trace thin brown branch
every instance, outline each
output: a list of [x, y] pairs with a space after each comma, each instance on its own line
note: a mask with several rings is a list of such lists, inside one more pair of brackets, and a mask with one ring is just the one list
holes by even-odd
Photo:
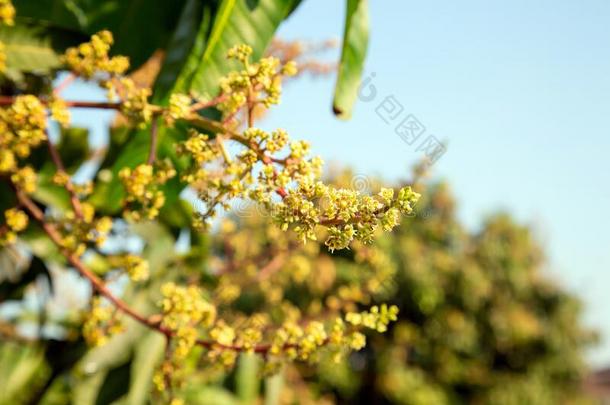
[[63, 90], [65, 90], [69, 85], [73, 83], [77, 76], [73, 73], [71, 73], [54, 89], [53, 93], [55, 96], [59, 96]]
[[[107, 109], [120, 110], [121, 106], [121, 103], [103, 102], [81, 101], [65, 101], [66, 106], [70, 108], [80, 108], [103, 109]], [[16, 101], [16, 96], [0, 96], [0, 106], [6, 106], [11, 105]], [[44, 104], [48, 104], [48, 100], [41, 99], [40, 101]]]
[[197, 111], [215, 106], [221, 103], [226, 100], [227, 96], [228, 95], [223, 93], [209, 101], [203, 101], [192, 105], [191, 108], [192, 111]]
[[148, 157], [147, 162], [148, 165], [152, 165], [156, 158], [156, 152], [158, 140], [158, 119], [156, 116], [152, 118], [151, 129], [151, 143]]
[[247, 118], [248, 128], [252, 128], [254, 125], [254, 109], [255, 103], [253, 98], [252, 91], [249, 91], [247, 107]]
[[[53, 224], [46, 222], [44, 214], [38, 206], [25, 194], [20, 190], [16, 189], [16, 194], [19, 201], [34, 219], [38, 221], [45, 232], [56, 245], [68, 262], [73, 267], [85, 278], [91, 283], [94, 289], [107, 299], [119, 310], [141, 324], [151, 329], [158, 331], [168, 338], [172, 338], [176, 335], [175, 331], [162, 325], [162, 323], [155, 316], [147, 317], [139, 313], [122, 300], [114, 295], [100, 278], [87, 268], [76, 255], [63, 247], [62, 242], [62, 237]], [[195, 344], [207, 348], [217, 348], [225, 350], [243, 351], [247, 350], [243, 346], [235, 345], [226, 345], [213, 341], [198, 339]], [[259, 344], [252, 349], [256, 353], [266, 353], [271, 349], [271, 344]], [[294, 347], [294, 345], [286, 344], [284, 348]]]
[[101, 279], [86, 267], [76, 255], [63, 247], [63, 238], [54, 225], [45, 221], [45, 215], [37, 205], [25, 194], [21, 190], [17, 190], [16, 193], [18, 199], [22, 205], [30, 214], [35, 220], [39, 222], [44, 231], [60, 250], [62, 254], [66, 259], [81, 275], [87, 279], [98, 292], [111, 302], [117, 308], [137, 321], [164, 334], [171, 334], [170, 330], [162, 326], [158, 323], [154, 323], [144, 316], [138, 313], [111, 292]]
[[82, 218], [82, 211], [81, 204], [73, 185], [70, 179], [69, 175], [66, 171], [60, 155], [58, 151], [50, 140], [47, 134], [47, 142], [50, 155], [52, 160], [57, 168], [57, 172], [63, 175], [67, 176], [68, 179], [64, 187], [68, 192], [70, 196], [70, 201], [73, 208], [75, 214], [78, 218]]
[[257, 274], [257, 281], [262, 281], [268, 278], [276, 272], [280, 270], [285, 263], [287, 258], [286, 254], [277, 254], [263, 267], [259, 271]]

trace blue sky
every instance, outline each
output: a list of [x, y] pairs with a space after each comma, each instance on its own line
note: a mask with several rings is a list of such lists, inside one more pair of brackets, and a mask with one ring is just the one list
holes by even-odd
[[[393, 96], [404, 108], [403, 116], [413, 114], [426, 128], [426, 134], [448, 142], [448, 150], [434, 166], [433, 177], [448, 180], [459, 202], [459, 217], [474, 230], [485, 216], [498, 210], [508, 210], [522, 222], [532, 225], [549, 258], [549, 270], [565, 287], [578, 294], [586, 304], [586, 322], [604, 332], [604, 342], [588, 356], [594, 365], [610, 365], [610, 298], [605, 289], [610, 285], [610, 189], [608, 185], [610, 140], [610, 25], [610, 2], [589, 0], [578, 1], [553, 0], [497, 2], [464, 0], [460, 1], [371, 1], [371, 41], [366, 67], [367, 75], [374, 72], [373, 84], [379, 93], [374, 101], [357, 103], [351, 121], [337, 121], [330, 109], [335, 77], [308, 78], [291, 83], [284, 92], [283, 101], [262, 124], [267, 128], [285, 127], [293, 137], [311, 140], [314, 152], [328, 161], [350, 166], [360, 175], [379, 175], [390, 181], [408, 176], [409, 169], [423, 154], [407, 144], [376, 113], [376, 107], [386, 96]], [[315, 41], [342, 37], [344, 1], [306, 0], [280, 30], [281, 38]], [[79, 111], [74, 123], [92, 128], [93, 139], [102, 140], [110, 114]], [[64, 92], [67, 98], [81, 98], [84, 93], [92, 95], [91, 88], [77, 83]], [[336, 59], [337, 52], [327, 56]]]
[[[606, 338], [589, 356], [594, 365], [610, 364], [610, 296], [605, 292], [610, 282], [610, 189], [608, 185], [610, 141], [610, 24], [610, 2], [589, 0], [576, 2], [567, 0], [494, 2], [484, 1], [371, 1], [371, 41], [365, 72], [374, 72], [378, 97], [371, 102], [357, 104], [351, 121], [337, 121], [330, 112], [334, 77], [299, 80], [286, 87], [282, 103], [266, 121], [265, 126], [286, 128], [292, 136], [311, 140], [314, 152], [329, 160], [352, 166], [360, 174], [378, 174], [389, 180], [405, 177], [410, 167], [422, 154], [407, 144], [374, 111], [383, 98], [393, 95], [407, 113], [412, 114], [426, 127], [426, 133], [448, 142], [448, 150], [434, 166], [434, 177], [448, 179], [458, 200], [460, 217], [473, 229], [489, 214], [500, 209], [511, 211], [519, 220], [533, 226], [549, 257], [549, 271], [586, 302], [586, 322], [602, 330]], [[319, 40], [342, 37], [344, 2], [306, 0], [280, 30], [280, 36], [287, 39]]]

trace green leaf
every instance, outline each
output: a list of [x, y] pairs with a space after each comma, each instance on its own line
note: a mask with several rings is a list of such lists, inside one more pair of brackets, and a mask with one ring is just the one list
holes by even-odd
[[113, 53], [128, 56], [131, 62], [132, 68], [136, 68], [146, 61], [158, 49], [165, 48], [168, 40], [175, 28], [181, 10], [185, 0], [114, 0], [96, 1], [74, 0], [16, 0], [14, 3], [19, 17], [27, 17], [47, 24], [51, 26], [82, 33], [88, 36], [104, 29], [110, 30], [114, 34], [115, 44], [112, 49]]
[[[258, 58], [263, 54], [280, 23], [295, 6], [297, 0], [261, 0], [253, 4], [246, 0], [223, 0], [213, 20], [211, 33], [209, 28], [213, 10], [209, 2], [202, 6], [188, 0], [180, 20], [180, 25], [171, 40], [172, 49], [155, 85], [155, 98], [157, 102], [165, 101], [171, 92], [183, 92], [194, 91], [200, 94], [216, 95], [218, 91], [218, 83], [220, 78], [236, 67], [226, 59], [226, 51], [235, 44], [246, 43], [253, 47], [253, 58]], [[104, 213], [116, 213], [120, 209], [124, 191], [117, 177], [118, 171], [124, 167], [134, 167], [146, 160], [150, 143], [149, 129], [138, 131], [134, 130], [129, 133], [129, 141], [116, 153], [111, 153], [113, 177], [111, 181], [98, 187], [91, 198], [91, 202]], [[175, 155], [174, 145], [185, 135], [185, 128], [160, 128], [158, 158], [169, 157], [178, 168], [182, 163]], [[170, 207], [177, 201], [184, 186], [178, 179], [172, 179], [164, 189], [166, 200], [165, 207]], [[101, 167], [107, 167], [110, 162], [106, 161]], [[189, 39], [197, 31], [196, 39]], [[200, 23], [196, 29], [196, 21]]]
[[35, 200], [46, 205], [50, 205], [57, 209], [64, 210], [64, 211], [70, 209], [70, 196], [66, 189], [53, 183], [52, 178], [56, 169], [53, 163], [48, 160], [40, 171], [38, 177], [38, 182], [36, 190], [32, 196]]
[[[130, 319], [125, 320], [126, 331], [112, 337], [107, 344], [90, 350], [81, 360], [75, 368], [78, 379], [74, 381], [73, 402], [82, 405], [95, 404], [102, 388], [110, 371], [128, 363], [132, 358], [134, 349], [139, 343], [144, 335], [148, 330], [143, 326]], [[136, 310], [142, 312], [143, 307], [148, 307], [148, 299], [143, 292], [138, 295], [134, 301], [130, 301], [130, 305]]]
[[282, 388], [284, 381], [282, 373], [278, 372], [277, 374], [272, 376], [265, 379], [265, 388], [264, 405], [276, 405], [280, 404], [280, 399]]
[[[45, 276], [52, 288], [52, 279], [48, 269], [44, 262], [34, 255], [26, 271], [20, 274], [15, 274], [15, 271], [11, 272], [13, 274], [9, 274], [9, 269], [3, 266], [0, 269], [0, 302], [10, 299], [17, 300], [22, 298], [25, 288], [40, 276]], [[8, 248], [3, 248], [0, 251], [0, 258], [3, 253], [8, 252]], [[11, 275], [18, 275], [14, 279]], [[20, 254], [17, 252], [13, 252], [13, 254]]]
[[165, 346], [165, 340], [164, 336], [156, 332], [152, 331], [147, 334], [135, 348], [134, 358], [131, 364], [131, 378], [129, 391], [127, 398], [126, 403], [132, 405], [146, 404], [149, 397], [152, 386], [152, 378], [156, 367], [163, 357]]
[[172, 92], [188, 92], [187, 87], [200, 61], [201, 56], [205, 49], [213, 17], [216, 10], [215, 3], [205, 2], [198, 0], [187, 0], [179, 20], [177, 27], [170, 40], [162, 67], [155, 81], [153, 96], [153, 102], [160, 103], [166, 102]]
[[[133, 168], [146, 161], [150, 148], [150, 128], [138, 129], [123, 128], [112, 132], [110, 148], [100, 168], [111, 170], [112, 178], [107, 182], [98, 182], [97, 186], [89, 200], [102, 214], [115, 214], [120, 210], [125, 193], [123, 186], [118, 176], [119, 171], [125, 167]], [[159, 142], [157, 152], [158, 159], [169, 158], [177, 169], [184, 169], [184, 161], [178, 158], [175, 151], [175, 144], [184, 139], [187, 132], [183, 126], [177, 125], [176, 128], [160, 127], [158, 134]], [[176, 176], [162, 187], [166, 200], [164, 208], [170, 207], [177, 201], [184, 186]]]
[[296, 11], [296, 10], [300, 4], [301, 4], [302, 0], [298, 0], [294, 1], [292, 6], [287, 15], [287, 17], [291, 16], [294, 11]]
[[344, 34], [341, 58], [333, 103], [333, 111], [340, 118], [345, 119], [349, 119], [358, 93], [368, 45], [369, 35], [369, 25], [368, 4], [368, 0], [347, 0], [347, 8]]
[[114, 33], [115, 43], [112, 53], [129, 56], [132, 68], [138, 67], [150, 57], [155, 50], [165, 47], [176, 26], [185, 0], [113, 0], [115, 1], [92, 2], [95, 6], [89, 8], [92, 16], [87, 32], [91, 34], [103, 29], [108, 29]]
[[26, 18], [41, 21], [54, 26], [76, 31], [80, 31], [84, 29], [88, 23], [88, 16], [82, 6], [83, 1], [78, 1], [78, 6], [75, 1], [69, 0], [37, 0], [35, 3], [30, 0], [12, 0], [16, 9], [18, 18]]
[[259, 393], [260, 383], [260, 379], [258, 375], [260, 368], [261, 360], [257, 355], [242, 353], [239, 357], [236, 374], [236, 389], [238, 397], [245, 403], [254, 403]]
[[88, 139], [89, 133], [87, 128], [70, 127], [68, 128], [62, 128], [60, 134], [60, 141], [57, 147], [57, 149], [67, 172], [73, 174], [90, 155], [90, 151]]
[[25, 232], [19, 234], [19, 238], [27, 243], [28, 247], [34, 255], [42, 259], [47, 262], [61, 263], [65, 263], [65, 258], [59, 251], [57, 247], [38, 224], [30, 223]]
[[82, 37], [62, 30], [41, 25], [19, 23], [12, 27], [0, 26], [0, 40], [4, 45], [6, 57], [7, 75], [12, 78], [24, 72], [47, 74], [61, 66], [60, 53], [69, 46], [79, 41]]
[[111, 141], [106, 158], [102, 164], [101, 168], [111, 170], [112, 178], [107, 182], [98, 182], [94, 191], [89, 200], [101, 213], [108, 214], [114, 214], [120, 210], [125, 192], [118, 176], [119, 171], [125, 167], [133, 168], [139, 164], [144, 163], [149, 152], [150, 138], [149, 130], [122, 128], [123, 129], [111, 132]]
[[[38, 170], [39, 172], [37, 188], [33, 195], [35, 200], [46, 205], [52, 206], [57, 209], [66, 210], [71, 208], [69, 193], [64, 188], [53, 183], [52, 179], [57, 170], [55, 164], [44, 155], [46, 147], [43, 154], [42, 148], [37, 150], [33, 156], [35, 162], [40, 162], [41, 166]], [[91, 152], [89, 148], [88, 137], [88, 130], [83, 128], [71, 127], [72, 128], [61, 129], [60, 135], [61, 137], [57, 149], [67, 172], [71, 174], [75, 173], [85, 160], [89, 157]]]
[[32, 346], [23, 346], [8, 342], [1, 342], [0, 347], [0, 382], [0, 403], [5, 404], [13, 404], [24, 403], [26, 399], [31, 393], [32, 384], [36, 382], [37, 376], [44, 372], [44, 357], [40, 348]]
[[143, 253], [143, 257], [149, 262], [150, 272], [153, 276], [159, 272], [165, 270], [165, 266], [174, 258], [173, 256], [175, 241], [168, 229], [162, 225], [156, 222], [147, 222], [145, 223], [139, 223], [131, 225], [131, 230], [141, 238], [145, 243], [145, 247]]
[[106, 374], [103, 382], [97, 394], [95, 405], [102, 405], [109, 404], [117, 400], [123, 396], [128, 392], [132, 369], [130, 361], [109, 370]]
[[244, 0], [223, 0], [216, 15], [208, 43], [190, 84], [187, 88], [201, 94], [216, 95], [219, 89], [219, 79], [237, 66], [226, 59], [226, 53], [232, 46], [240, 44], [249, 44], [253, 49], [253, 59], [255, 60], [261, 57], [266, 49], [279, 25], [295, 7], [296, 0], [260, 0], [255, 2]]
[[233, 395], [227, 390], [220, 387], [208, 386], [210, 387], [196, 388], [188, 389], [185, 396], [186, 403], [191, 405], [242, 405], [242, 403]]

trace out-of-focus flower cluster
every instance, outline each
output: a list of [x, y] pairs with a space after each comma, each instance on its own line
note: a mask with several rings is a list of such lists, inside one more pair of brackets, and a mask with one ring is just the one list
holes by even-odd
[[0, 0], [0, 22], [10, 26], [14, 25], [15, 9], [10, 0]]
[[[11, 0], [0, 0], [0, 24], [11, 26], [15, 25], [14, 24], [14, 19], [16, 12]], [[4, 43], [0, 42], [0, 73], [4, 72], [6, 68], [6, 59], [5, 48]]]
[[[584, 370], [583, 352], [594, 336], [579, 321], [581, 308], [573, 296], [562, 290], [546, 275], [542, 254], [529, 229], [514, 222], [506, 214], [488, 218], [477, 232], [469, 231], [458, 222], [454, 202], [446, 185], [440, 184], [424, 188], [421, 184], [416, 186], [425, 196], [409, 225], [399, 227], [379, 241], [396, 270], [392, 279], [397, 288], [384, 298], [402, 308], [388, 332], [370, 339], [366, 356], [354, 356], [354, 362], [342, 361], [337, 364], [322, 362], [316, 365], [315, 385], [321, 392], [338, 396], [337, 402], [349, 402], [365, 394], [382, 396], [393, 403], [410, 405], [437, 404], [495, 403], [515, 404], [520, 403], [555, 404], [564, 401], [578, 403], [582, 398], [580, 383]], [[384, 329], [371, 314], [391, 316], [392, 308], [381, 305], [374, 311], [352, 311], [346, 321]], [[375, 370], [374, 386], [370, 384], [370, 370]], [[366, 272], [366, 266], [358, 266], [353, 272]], [[311, 375], [312, 370], [306, 369], [302, 377]], [[431, 212], [421, 217], [418, 212]], [[352, 366], [359, 361], [359, 370]]]
[[132, 169], [125, 167], [119, 172], [119, 176], [127, 192], [126, 207], [124, 214], [125, 218], [134, 221], [139, 221], [144, 219], [149, 220], [155, 219], [158, 216], [160, 208], [165, 204], [165, 196], [159, 187], [176, 175], [176, 172], [168, 161], [157, 162], [156, 172], [151, 164], [141, 164]]
[[16, 98], [14, 103], [7, 108], [0, 110], [0, 130], [2, 134], [0, 141], [0, 174], [4, 174], [17, 172], [20, 167], [19, 160], [29, 158], [32, 149], [38, 146], [46, 140], [46, 133], [45, 135], [47, 117], [45, 108], [38, 98], [32, 95], [23, 95]]
[[100, 297], [94, 297], [92, 301], [90, 310], [87, 314], [86, 320], [83, 326], [83, 336], [89, 345], [96, 346], [101, 346], [108, 342], [110, 336], [123, 331], [124, 327], [117, 315], [116, 309], [108, 302]]
[[[227, 201], [236, 198], [250, 199], [264, 207], [283, 230], [293, 229], [303, 241], [316, 239], [315, 228], [320, 225], [329, 228], [325, 243], [332, 250], [347, 248], [354, 239], [371, 242], [376, 229], [380, 227], [388, 231], [398, 224], [401, 214], [410, 214], [420, 195], [407, 187], [398, 191], [384, 189], [376, 196], [361, 195], [358, 191], [329, 187], [320, 181], [323, 161], [317, 157], [309, 158], [310, 145], [304, 141], [292, 141], [284, 130], [279, 129], [269, 133], [259, 128], [249, 127], [240, 133], [231, 131], [212, 139], [204, 134], [193, 132], [188, 140], [179, 146], [179, 153], [192, 157], [193, 165], [182, 177], [198, 193], [201, 200], [207, 204], [208, 209], [202, 216], [202, 222], [214, 215], [217, 205], [228, 207]], [[277, 101], [282, 76], [292, 73], [292, 67], [280, 66], [276, 58], [263, 59], [259, 64], [250, 64], [249, 59], [251, 49], [241, 46], [230, 50], [229, 56], [238, 60], [244, 65], [244, 70], [230, 75], [223, 80], [223, 91], [229, 98], [231, 107], [223, 107], [232, 113], [235, 109], [260, 104], [267, 106]], [[234, 142], [242, 147], [241, 151], [230, 157], [223, 142]], [[269, 101], [270, 83], [277, 87]], [[265, 96], [259, 95], [262, 88]]]
[[97, 74], [106, 73], [112, 76], [122, 75], [129, 67], [129, 59], [123, 56], [118, 56], [110, 57], [109, 52], [113, 42], [113, 37], [111, 32], [107, 31], [101, 31], [91, 37], [90, 42], [83, 43], [76, 47], [70, 48], [65, 52], [64, 61], [70, 71], [87, 79], [91, 79]]

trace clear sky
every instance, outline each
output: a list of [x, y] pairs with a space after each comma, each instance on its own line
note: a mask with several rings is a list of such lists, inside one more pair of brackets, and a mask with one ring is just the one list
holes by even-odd
[[[553, 0], [497, 2], [482, 1], [418, 1], [388, 0], [371, 2], [371, 39], [366, 71], [375, 73], [376, 100], [358, 103], [350, 122], [337, 121], [329, 111], [335, 77], [300, 80], [287, 86], [282, 103], [264, 124], [270, 127], [284, 126], [292, 136], [311, 140], [315, 152], [328, 160], [353, 166], [357, 173], [381, 175], [389, 180], [406, 176], [408, 168], [423, 155], [407, 144], [374, 112], [379, 102], [391, 94], [404, 108], [403, 114], [413, 114], [426, 128], [426, 133], [448, 142], [448, 150], [434, 166], [434, 177], [448, 179], [457, 197], [461, 218], [474, 229], [487, 214], [506, 208], [521, 221], [533, 225], [549, 257], [550, 271], [585, 301], [587, 323], [602, 330], [606, 339], [589, 357], [595, 365], [610, 365], [610, 297], [605, 290], [610, 286], [610, 187], [608, 183], [610, 171], [610, 2], [603, 0]], [[287, 39], [321, 40], [342, 37], [344, 1], [306, 0], [280, 30], [280, 36]]]
[[[412, 113], [427, 129], [422, 139], [430, 134], [448, 142], [448, 150], [434, 166], [433, 176], [449, 181], [459, 202], [459, 215], [473, 230], [487, 214], [507, 209], [522, 222], [533, 226], [549, 257], [549, 271], [586, 302], [586, 322], [604, 332], [604, 342], [588, 356], [594, 365], [610, 365], [610, 296], [605, 292], [610, 283], [610, 188], [608, 184], [610, 139], [610, 3], [606, 0], [552, 0], [498, 2], [465, 0], [461, 1], [371, 1], [371, 40], [366, 71], [375, 75], [372, 83], [378, 91], [376, 100], [357, 103], [352, 120], [346, 122], [335, 119], [330, 110], [335, 77], [303, 79], [287, 85], [281, 105], [262, 124], [269, 128], [283, 127], [295, 138], [311, 140], [314, 152], [329, 161], [353, 167], [359, 175], [381, 175], [389, 181], [406, 177], [409, 169], [423, 154], [407, 144], [376, 114], [376, 106], [389, 95], [405, 108], [400, 118]], [[342, 37], [344, 1], [306, 0], [279, 31], [283, 39], [323, 40]], [[77, 123], [91, 128], [96, 140], [101, 140], [109, 114], [83, 116], [80, 110]], [[65, 97], [82, 98], [83, 92], [92, 95], [91, 88], [77, 84], [65, 91]]]

